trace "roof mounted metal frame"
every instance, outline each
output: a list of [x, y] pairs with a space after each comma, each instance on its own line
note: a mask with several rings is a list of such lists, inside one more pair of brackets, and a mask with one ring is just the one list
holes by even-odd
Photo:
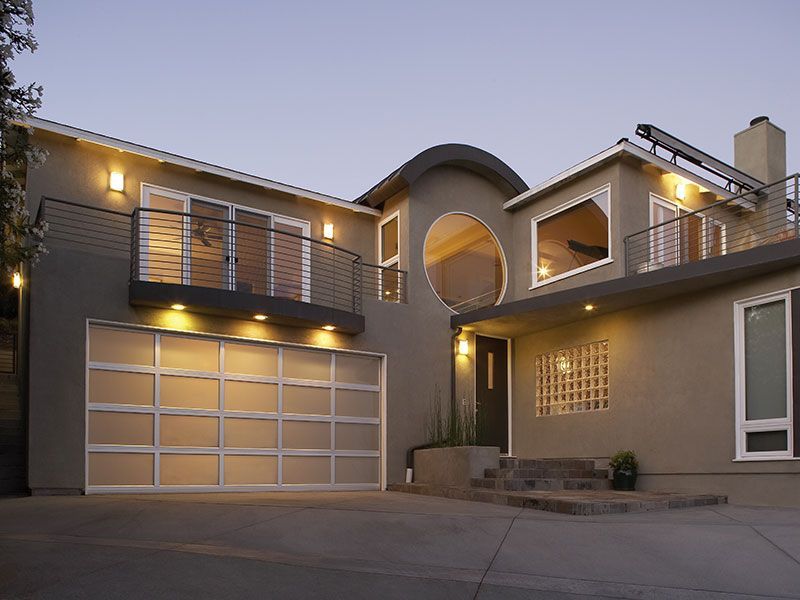
[[677, 159], [681, 158], [725, 181], [727, 190], [735, 194], [739, 194], [762, 187], [764, 183], [700, 150], [689, 144], [650, 124], [637, 124], [636, 135], [652, 143], [650, 152], [657, 156], [657, 149], [661, 148], [672, 154], [670, 161], [677, 166]]

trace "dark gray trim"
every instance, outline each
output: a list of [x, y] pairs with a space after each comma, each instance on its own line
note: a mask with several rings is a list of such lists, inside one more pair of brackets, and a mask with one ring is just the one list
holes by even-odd
[[470, 170], [486, 178], [511, 197], [527, 191], [529, 188], [522, 178], [505, 163], [494, 155], [473, 146], [461, 144], [445, 144], [432, 147], [420, 153], [393, 172], [354, 201], [359, 204], [366, 204], [372, 207], [377, 207], [399, 191], [412, 184], [424, 173], [434, 167], [444, 165], [454, 165]]
[[270, 318], [266, 323], [318, 329], [325, 325], [333, 325], [338, 333], [357, 334], [365, 331], [365, 317], [361, 315], [319, 305], [287, 299], [227, 290], [185, 285], [140, 281], [134, 281], [129, 284], [129, 301], [131, 305], [168, 308], [173, 304], [178, 303], [186, 305], [189, 311], [200, 313], [247, 320], [252, 320], [254, 314], [265, 314]]
[[[800, 240], [796, 239], [674, 267], [667, 267], [656, 271], [617, 278], [593, 284], [537, 296], [451, 316], [451, 328], [507, 319], [506, 326], [514, 330], [514, 322], [518, 325], [513, 335], [544, 329], [585, 318], [587, 313], [581, 309], [585, 303], [596, 304], [600, 313], [619, 310], [748, 278], [800, 264]], [[519, 317], [523, 315], [537, 318], [539, 325], [526, 327]]]
[[794, 289], [791, 293], [791, 333], [792, 337], [791, 342], [792, 353], [793, 409], [793, 438], [794, 442], [793, 455], [800, 458], [800, 290]]

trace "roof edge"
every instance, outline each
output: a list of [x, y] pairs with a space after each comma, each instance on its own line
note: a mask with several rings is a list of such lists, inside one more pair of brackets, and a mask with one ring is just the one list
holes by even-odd
[[510, 166], [489, 152], [467, 144], [448, 143], [431, 147], [419, 153], [387, 176], [354, 201], [359, 204], [366, 204], [373, 207], [378, 206], [400, 190], [411, 185], [428, 170], [437, 166], [450, 165], [462, 167], [480, 175], [510, 194], [517, 195], [529, 190], [527, 184]]
[[164, 151], [53, 121], [36, 117], [28, 117], [23, 120], [13, 122], [19, 126], [38, 129], [111, 148], [170, 164], [221, 177], [288, 194], [370, 215], [380, 215], [380, 211], [346, 200], [299, 187], [286, 184], [250, 174]]

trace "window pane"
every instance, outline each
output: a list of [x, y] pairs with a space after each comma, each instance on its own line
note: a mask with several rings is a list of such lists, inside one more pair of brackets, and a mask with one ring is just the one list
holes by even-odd
[[227, 288], [230, 257], [228, 247], [228, 223], [219, 219], [229, 219], [228, 208], [209, 203], [193, 200], [191, 204], [190, 244], [191, 258], [191, 285], [219, 288]]
[[608, 238], [609, 219], [608, 192], [604, 191], [590, 199], [537, 223], [537, 258], [536, 270], [537, 281], [545, 281], [550, 278], [593, 263], [609, 257]]
[[273, 296], [288, 298], [299, 301], [304, 301], [304, 280], [309, 276], [310, 264], [309, 252], [306, 242], [300, 237], [305, 233], [302, 227], [276, 221], [274, 227], [272, 251], [273, 257]]
[[787, 383], [785, 300], [780, 300], [755, 306], [747, 307], [744, 311], [745, 378], [746, 420], [754, 420], [782, 418], [787, 417]]
[[147, 242], [143, 263], [147, 264], [147, 281], [182, 284], [183, 235], [183, 215], [173, 213], [184, 213], [184, 201], [170, 198], [151, 193], [149, 197], [149, 208], [156, 210], [144, 210], [141, 214], [141, 221], [142, 231]]
[[747, 452], [769, 452], [786, 451], [788, 448], [788, 440], [787, 431], [770, 431], [766, 432], [750, 432], [746, 433], [746, 440]]
[[496, 304], [500, 297], [505, 275], [499, 245], [489, 230], [475, 218], [461, 214], [451, 214], [438, 219], [431, 228], [425, 243], [424, 251], [426, 272], [434, 291], [445, 304], [456, 312], [464, 312]]
[[398, 218], [395, 217], [384, 224], [381, 228], [381, 254], [380, 258], [381, 262], [387, 261], [397, 256], [399, 251]]
[[[651, 230], [651, 260], [655, 265], [664, 266], [676, 265], [678, 252], [677, 223], [673, 222]], [[677, 207], [663, 205], [652, 201], [651, 208], [651, 219], [653, 226], [657, 226], [677, 218]]]
[[235, 254], [236, 258], [235, 269], [235, 283], [237, 291], [263, 295], [267, 295], [268, 235], [268, 217], [237, 210], [236, 217]]
[[690, 215], [682, 217], [679, 227], [681, 238], [680, 258], [683, 263], [700, 260], [702, 257], [702, 241], [703, 219], [700, 215]]

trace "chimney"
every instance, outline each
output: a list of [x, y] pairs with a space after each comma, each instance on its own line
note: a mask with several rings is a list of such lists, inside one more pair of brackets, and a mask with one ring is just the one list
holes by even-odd
[[786, 177], [786, 132], [769, 121], [767, 116], [760, 116], [751, 120], [749, 127], [735, 134], [734, 139], [734, 166], [738, 169], [767, 184], [776, 182]]

